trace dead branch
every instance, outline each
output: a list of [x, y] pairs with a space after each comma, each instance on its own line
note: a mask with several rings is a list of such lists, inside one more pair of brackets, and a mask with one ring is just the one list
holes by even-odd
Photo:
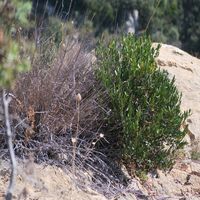
[[6, 130], [6, 134], [7, 140], [9, 151], [11, 162], [11, 172], [10, 181], [7, 192], [5, 198], [7, 200], [11, 200], [12, 198], [14, 187], [15, 178], [16, 174], [16, 162], [14, 150], [12, 140], [12, 135], [10, 123], [9, 114], [9, 104], [11, 100], [11, 97], [6, 95], [6, 93], [4, 89], [3, 91], [3, 103], [5, 119]]

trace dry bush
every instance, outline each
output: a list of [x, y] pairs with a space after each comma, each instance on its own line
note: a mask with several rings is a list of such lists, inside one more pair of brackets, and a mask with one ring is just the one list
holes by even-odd
[[80, 113], [79, 132], [78, 134], [82, 139], [88, 137], [89, 140], [96, 136], [101, 122], [97, 119], [101, 112], [96, 101], [99, 91], [94, 75], [94, 70], [92, 63], [94, 60], [94, 56], [88, 52], [84, 44], [69, 40], [64, 42], [58, 51], [57, 55], [50, 66], [42, 66], [39, 59], [34, 59], [33, 67], [30, 72], [20, 75], [17, 80], [12, 93], [14, 94], [16, 101], [13, 101], [12, 106], [12, 113], [15, 114], [15, 118], [14, 122], [16, 139], [23, 139], [23, 145], [31, 145], [31, 140], [36, 140], [46, 142], [57, 136], [64, 136], [70, 140], [77, 128], [77, 115], [76, 94], [80, 93], [82, 97], [82, 100], [80, 104]]

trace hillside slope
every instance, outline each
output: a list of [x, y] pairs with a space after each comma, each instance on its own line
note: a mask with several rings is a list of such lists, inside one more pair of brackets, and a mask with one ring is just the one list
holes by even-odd
[[[142, 187], [141, 183], [137, 180], [133, 178], [131, 187], [138, 191], [142, 191], [142, 193], [146, 195], [140, 199], [167, 199], [174, 200], [178, 199], [191, 200], [189, 199], [196, 200], [200, 199], [200, 161], [191, 159], [190, 152], [195, 143], [195, 150], [200, 152], [199, 144], [200, 132], [200, 60], [173, 46], [161, 44], [160, 54], [157, 59], [159, 67], [168, 71], [170, 77], [175, 76], [175, 83], [179, 91], [182, 92], [182, 110], [186, 110], [191, 109], [192, 114], [187, 121], [189, 125], [189, 132], [187, 140], [189, 143], [184, 153], [180, 153], [175, 166], [170, 172], [166, 174], [158, 170], [158, 177], [153, 174], [148, 174], [148, 179]], [[66, 200], [70, 199], [83, 200], [89, 199], [94, 200], [102, 200], [106, 199], [104, 196], [88, 188], [88, 191], [82, 191], [73, 186], [69, 173], [67, 173], [58, 167], [39, 165], [27, 160], [28, 161], [22, 162], [20, 160], [18, 167], [18, 174], [16, 182], [14, 199], [18, 199], [59, 200], [61, 199]], [[9, 176], [9, 166], [8, 162], [0, 161], [0, 199], [3, 199], [8, 184]], [[117, 200], [130, 200], [139, 199], [132, 195], [124, 196], [114, 198]]]

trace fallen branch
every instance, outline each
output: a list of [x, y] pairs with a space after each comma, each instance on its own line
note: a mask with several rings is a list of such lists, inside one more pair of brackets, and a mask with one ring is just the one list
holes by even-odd
[[10, 125], [9, 114], [9, 104], [12, 98], [9, 96], [7, 96], [5, 90], [3, 90], [3, 103], [5, 119], [6, 129], [6, 134], [7, 140], [9, 151], [11, 162], [11, 172], [10, 181], [7, 192], [5, 198], [7, 200], [11, 200], [13, 195], [14, 185], [16, 173], [16, 162], [14, 150], [12, 140], [12, 134]]

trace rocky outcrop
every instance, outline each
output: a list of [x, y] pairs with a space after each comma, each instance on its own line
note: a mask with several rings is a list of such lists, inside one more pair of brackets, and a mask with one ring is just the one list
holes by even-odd
[[[164, 172], [158, 171], [158, 177], [156, 178], [149, 174], [148, 177], [148, 181], [145, 183], [150, 192], [154, 194], [155, 199], [163, 198], [174, 200], [196, 200], [200, 199], [200, 160], [195, 160], [194, 161], [191, 155], [191, 151], [195, 146], [195, 150], [198, 155], [200, 159], [200, 150], [199, 146], [200, 140], [199, 141], [200, 135], [200, 60], [179, 49], [176, 47], [164, 44], [161, 45], [161, 46], [159, 55], [157, 59], [157, 63], [160, 68], [168, 71], [170, 79], [175, 76], [175, 83], [178, 89], [182, 94], [182, 100], [181, 107], [182, 111], [191, 109], [191, 116], [187, 119], [188, 129], [188, 136], [186, 139], [189, 143], [186, 148], [182, 155], [178, 155], [180, 156], [176, 164], [170, 172], [165, 174]], [[154, 44], [155, 47], [158, 44]]]
[[155, 199], [160, 199], [181, 200], [196, 200], [200, 199], [200, 163], [189, 160], [181, 160], [183, 161], [178, 161], [170, 173], [165, 173], [161, 171], [158, 170], [158, 178], [156, 178], [152, 177], [149, 173], [147, 182], [145, 184], [147, 189], [148, 187], [150, 193], [154, 194]]
[[[191, 109], [192, 115], [188, 118], [187, 122], [189, 125], [190, 137], [192, 140], [200, 138], [200, 60], [192, 56], [176, 47], [170, 45], [162, 44], [160, 50], [159, 57], [158, 55], [157, 62], [159, 67], [168, 71], [170, 77], [175, 76], [175, 83], [178, 89], [182, 94], [182, 100], [181, 107], [183, 111]], [[153, 44], [156, 45], [158, 44]]]

